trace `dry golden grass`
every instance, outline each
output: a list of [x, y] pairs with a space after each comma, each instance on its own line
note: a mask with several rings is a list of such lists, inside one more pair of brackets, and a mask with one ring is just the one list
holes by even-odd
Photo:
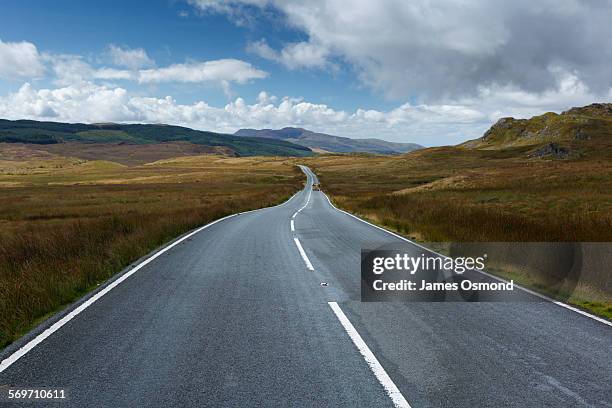
[[[20, 173], [0, 171], [0, 347], [9, 343], [31, 327], [34, 322], [77, 298], [127, 265], [167, 241], [189, 230], [231, 213], [273, 205], [286, 199], [301, 187], [302, 175], [294, 166], [280, 159], [249, 158], [244, 160], [214, 156], [185, 157], [141, 166], [129, 167], [108, 162], [75, 161], [51, 155], [47, 157], [38, 156], [12, 163], [0, 163], [6, 169], [19, 164], [24, 171]], [[11, 184], [19, 187], [2, 187]]]
[[[425, 242], [607, 242], [612, 241], [612, 164], [607, 149], [598, 154], [567, 160], [526, 159], [524, 149], [493, 151], [472, 150], [452, 147], [442, 147], [422, 150], [396, 157], [361, 155], [327, 155], [304, 160], [319, 176], [323, 188], [340, 207], [393, 229], [408, 237]], [[574, 303], [612, 318], [611, 281], [609, 274], [604, 277], [600, 275], [584, 283], [582, 292], [576, 294]], [[533, 276], [521, 282], [532, 285], [538, 278]], [[606, 300], [600, 301], [602, 291]]]
[[362, 215], [374, 216], [382, 222], [406, 234], [419, 234], [429, 241], [612, 241], [612, 160], [578, 160], [548, 161], [504, 156], [505, 152], [468, 151], [455, 148], [435, 148], [395, 157], [343, 155], [326, 156], [305, 160], [318, 174], [325, 188], [340, 205]]

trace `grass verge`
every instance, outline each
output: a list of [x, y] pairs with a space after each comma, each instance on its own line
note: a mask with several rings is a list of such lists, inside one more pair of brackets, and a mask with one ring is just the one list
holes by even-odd
[[297, 168], [281, 160], [256, 158], [235, 159], [206, 156], [170, 160], [145, 166], [127, 167], [107, 166], [74, 166], [59, 171], [55, 168], [43, 173], [38, 165], [33, 172], [7, 176], [18, 181], [21, 187], [2, 187], [0, 197], [0, 348], [11, 343], [43, 318], [72, 302], [140, 257], [181, 234], [229, 214], [274, 205], [287, 199], [302, 186], [302, 174]]
[[[325, 155], [305, 161], [317, 173], [324, 189], [338, 207], [420, 243], [444, 242], [612, 242], [612, 163], [606, 159], [589, 158], [561, 161], [527, 160], [516, 153], [505, 151], [473, 151], [455, 148], [434, 148], [394, 157], [363, 155]], [[571, 295], [564, 295], [569, 303], [607, 318], [612, 318], [612, 280], [608, 269], [601, 274], [601, 267], [583, 275], [581, 283]], [[494, 271], [500, 276], [512, 278], [522, 285], [548, 295], [553, 295], [542, 277], [532, 273], [501, 270]]]

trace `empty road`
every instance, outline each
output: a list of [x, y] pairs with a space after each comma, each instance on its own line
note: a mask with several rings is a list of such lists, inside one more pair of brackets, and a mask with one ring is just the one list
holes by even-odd
[[96, 407], [308, 406], [515, 407], [612, 407], [612, 327], [552, 303], [360, 303], [360, 249], [403, 242], [392, 235], [333, 208], [323, 193], [310, 188], [316, 177], [305, 167], [308, 180], [304, 189], [282, 205], [225, 218], [193, 234], [141, 265], [127, 270], [108, 286], [61, 314], [0, 354], [0, 387], [65, 389], [66, 399], [57, 406]]

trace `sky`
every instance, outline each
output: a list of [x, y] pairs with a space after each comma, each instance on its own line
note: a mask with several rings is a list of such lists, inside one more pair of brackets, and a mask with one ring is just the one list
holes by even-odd
[[168, 123], [230, 134], [241, 128], [277, 128], [292, 126], [353, 138], [373, 137], [432, 146], [454, 144], [478, 137], [501, 116], [528, 117], [550, 111], [561, 112], [571, 107], [612, 100], [612, 0], [379, 0], [309, 0], [244, 0], [52, 1], [7, 1], [0, 3], [0, 118], [80, 122]]

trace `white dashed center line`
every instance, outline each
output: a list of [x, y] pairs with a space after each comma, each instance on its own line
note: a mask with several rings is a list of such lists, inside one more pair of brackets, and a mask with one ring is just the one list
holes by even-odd
[[308, 258], [298, 238], [296, 237], [295, 236], [294, 241], [300, 253], [300, 254], [306, 265], [309, 270], [314, 271], [314, 268], [312, 264]]

